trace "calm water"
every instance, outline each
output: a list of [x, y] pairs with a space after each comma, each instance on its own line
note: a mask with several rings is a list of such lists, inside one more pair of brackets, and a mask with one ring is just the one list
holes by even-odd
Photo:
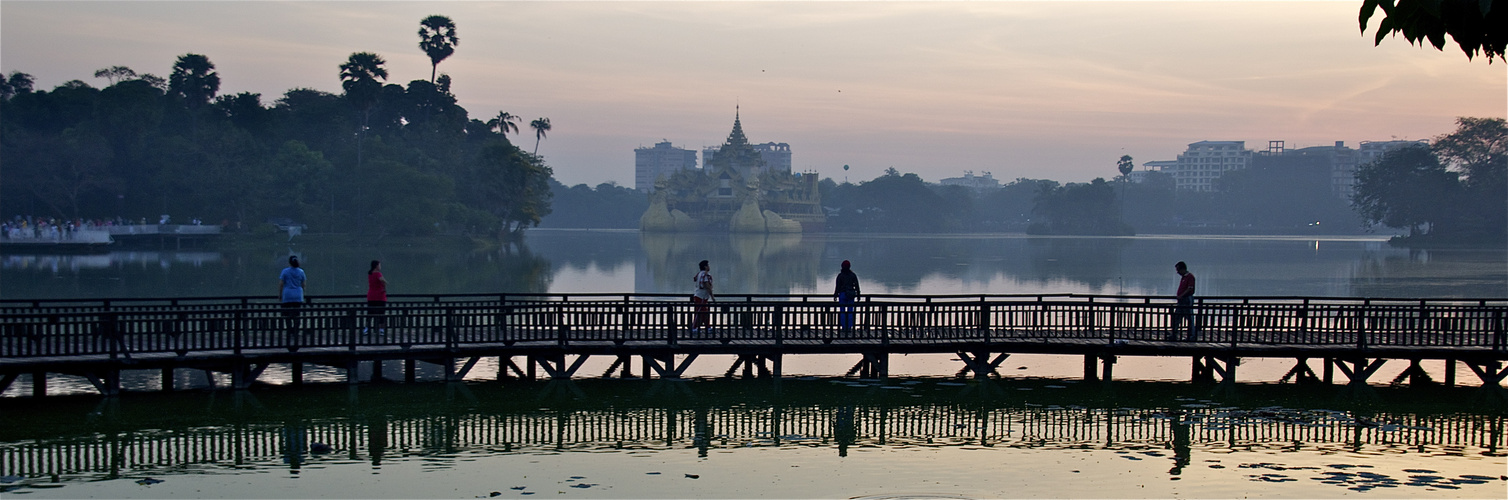
[[[1005, 379], [981, 382], [944, 379], [962, 366], [949, 356], [894, 356], [887, 381], [837, 379], [855, 360], [840, 355], [787, 358], [787, 380], [714, 381], [733, 361], [707, 355], [693, 365], [689, 383], [582, 380], [549, 383], [495, 382], [496, 359], [482, 361], [463, 384], [312, 385], [293, 389], [286, 367], [271, 366], [261, 379], [271, 385], [240, 394], [210, 390], [204, 372], [177, 371], [177, 394], [134, 393], [103, 405], [83, 379], [51, 379], [46, 401], [33, 401], [26, 375], [0, 397], [0, 482], [6, 496], [50, 497], [409, 498], [540, 497], [562, 498], [925, 497], [1502, 497], [1508, 484], [1503, 407], [1472, 388], [1387, 388], [1406, 364], [1385, 366], [1362, 393], [1271, 384], [1292, 367], [1292, 360], [1242, 360], [1240, 386], [1227, 393], [1189, 384], [1186, 358], [1129, 358], [1116, 365], [1117, 382], [1107, 385], [1079, 383], [1080, 358], [1013, 355], [1001, 366]], [[1079, 293], [1171, 295], [1177, 281], [1172, 262], [1188, 261], [1204, 295], [1294, 295], [1396, 297], [1508, 297], [1508, 253], [1501, 249], [1408, 251], [1366, 238], [1105, 238], [642, 235], [615, 231], [533, 231], [524, 245], [486, 251], [405, 246], [357, 248], [299, 242], [238, 250], [128, 251], [92, 256], [0, 255], [0, 299], [271, 295], [288, 253], [302, 255], [313, 295], [364, 293], [366, 261], [381, 258], [393, 293], [534, 292], [689, 292], [696, 261], [708, 258], [722, 293], [829, 293], [840, 261], [851, 260], [867, 293]], [[149, 392], [160, 385], [160, 372], [125, 373], [125, 387]], [[339, 381], [340, 370], [310, 368], [305, 381]], [[610, 361], [593, 359], [580, 371], [588, 377], [604, 372]], [[1475, 383], [1475, 375], [1458, 367], [1460, 383]], [[435, 381], [440, 375], [421, 366], [420, 380]], [[1425, 362], [1438, 381], [1445, 367]], [[383, 373], [396, 377], [399, 363], [388, 363]]]

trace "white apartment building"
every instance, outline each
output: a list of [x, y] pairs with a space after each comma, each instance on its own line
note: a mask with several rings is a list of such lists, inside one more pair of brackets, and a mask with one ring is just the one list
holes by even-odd
[[1178, 156], [1176, 168], [1171, 172], [1174, 176], [1176, 188], [1181, 190], [1206, 191], [1213, 191], [1213, 181], [1228, 171], [1243, 169], [1249, 166], [1253, 152], [1244, 148], [1245, 141], [1200, 141], [1189, 145], [1187, 150]]
[[661, 178], [668, 178], [676, 172], [682, 170], [695, 170], [697, 166], [696, 151], [675, 147], [667, 140], [656, 144], [651, 148], [640, 147], [635, 149], [635, 189], [644, 192], [653, 192], [655, 188], [655, 182]]

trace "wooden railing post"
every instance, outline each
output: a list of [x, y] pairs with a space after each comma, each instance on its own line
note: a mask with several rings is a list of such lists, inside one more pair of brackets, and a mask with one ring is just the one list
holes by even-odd
[[1365, 349], [1367, 345], [1366, 338], [1367, 327], [1366, 322], [1366, 306], [1362, 306], [1357, 308], [1356, 317], [1357, 348], [1360, 350]]
[[445, 334], [446, 350], [454, 350], [456, 346], [455, 315], [455, 310], [452, 306], [445, 309], [445, 315], [443, 319], [443, 326]]
[[[677, 344], [677, 333], [678, 321], [677, 307], [673, 302], [666, 305], [666, 319], [667, 345], [674, 348]], [[646, 372], [646, 378], [649, 374]]]
[[779, 348], [783, 347], [783, 340], [784, 310], [783, 305], [776, 305], [773, 310], [772, 323], [775, 346]]
[[1494, 310], [1493, 321], [1494, 338], [1493, 349], [1495, 351], [1503, 350], [1505, 346], [1505, 332], [1505, 328], [1502, 309]]

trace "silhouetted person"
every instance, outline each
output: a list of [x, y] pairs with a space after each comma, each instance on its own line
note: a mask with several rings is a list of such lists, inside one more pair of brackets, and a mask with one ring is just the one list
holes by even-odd
[[699, 271], [693, 279], [696, 288], [691, 301], [696, 305], [691, 326], [693, 333], [705, 329], [709, 326], [709, 308], [707, 304], [713, 300], [713, 279], [711, 274], [709, 261], [704, 260], [699, 263]]
[[[836, 285], [834, 294], [839, 302], [843, 304], [853, 304], [860, 293], [859, 281], [855, 273], [850, 270], [851, 264], [846, 260], [841, 263], [841, 270], [836, 279]], [[839, 321], [840, 327], [846, 331], [851, 331], [854, 327], [854, 306], [846, 305], [840, 308]]]
[[1169, 336], [1170, 340], [1176, 340], [1185, 323], [1187, 323], [1187, 340], [1193, 341], [1197, 332], [1193, 314], [1192, 299], [1195, 292], [1195, 276], [1187, 270], [1186, 264], [1182, 261], [1175, 263], [1175, 271], [1181, 276], [1176, 293], [1177, 303], [1172, 317], [1173, 323], [1173, 329]]

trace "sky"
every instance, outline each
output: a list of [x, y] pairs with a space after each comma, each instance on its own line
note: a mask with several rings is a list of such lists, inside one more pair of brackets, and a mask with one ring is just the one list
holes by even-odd
[[179, 54], [208, 55], [222, 79], [220, 93], [257, 92], [267, 104], [292, 88], [341, 92], [337, 67], [353, 52], [374, 52], [386, 58], [390, 84], [430, 78], [430, 61], [417, 46], [418, 21], [434, 13], [454, 19], [461, 43], [438, 70], [453, 77], [453, 93], [474, 118], [486, 120], [505, 110], [524, 119], [516, 144], [533, 151], [537, 139], [526, 123], [547, 116], [554, 127], [536, 147], [563, 184], [633, 183], [634, 149], [663, 141], [696, 150], [725, 141], [737, 108], [750, 141], [790, 143], [794, 169], [855, 182], [872, 179], [890, 167], [934, 181], [972, 171], [1006, 181], [1023, 177], [1073, 182], [1112, 177], [1121, 154], [1143, 162], [1174, 159], [1190, 142], [1237, 139], [1260, 151], [1272, 140], [1284, 140], [1288, 148], [1399, 139], [1428, 139], [1452, 131], [1457, 116], [1504, 117], [1508, 112], [1508, 64], [1468, 58], [1451, 43], [1443, 52], [1390, 38], [1378, 46], [1357, 25], [1360, 1], [998, 2], [335, 2], [51, 2], [0, 0], [0, 70], [27, 72], [46, 90], [75, 78], [103, 88], [94, 70], [120, 65], [166, 77]]

